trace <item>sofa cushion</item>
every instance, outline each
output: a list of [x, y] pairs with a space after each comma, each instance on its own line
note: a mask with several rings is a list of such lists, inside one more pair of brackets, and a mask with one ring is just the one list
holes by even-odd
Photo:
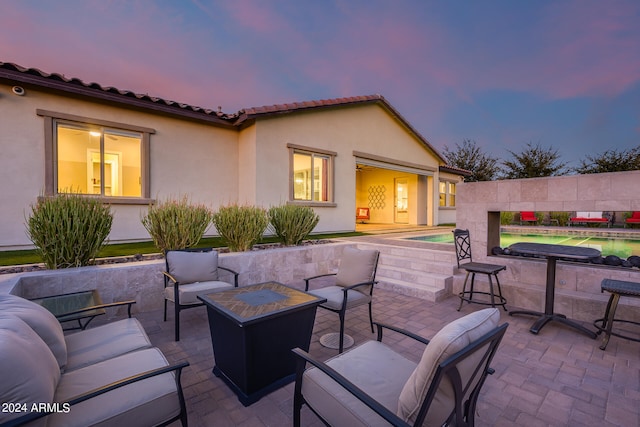
[[86, 330], [70, 334], [65, 337], [67, 346], [67, 364], [64, 372], [80, 368], [137, 350], [153, 347], [140, 322], [133, 317], [124, 319]]
[[187, 251], [169, 251], [165, 254], [168, 265], [168, 273], [173, 277], [181, 284], [187, 284], [197, 282], [218, 281], [218, 251], [199, 252]]
[[[58, 413], [50, 416], [48, 427], [70, 427], [144, 425], [157, 425], [179, 414], [180, 408], [174, 374], [168, 373], [125, 386], [73, 406], [68, 414]], [[55, 401], [64, 402], [75, 396], [119, 380], [153, 369], [168, 366], [167, 360], [156, 347], [133, 352], [66, 373], [62, 376], [54, 397]]]
[[[398, 397], [405, 383], [416, 367], [415, 363], [398, 354], [382, 343], [377, 341], [369, 341], [327, 361], [326, 363], [391, 411], [395, 412], [397, 408]], [[361, 426], [388, 425], [381, 417], [315, 367], [305, 371], [302, 386], [302, 392], [309, 405], [323, 417], [330, 425]]]
[[[414, 422], [421, 405], [431, 384], [438, 365], [448, 358], [495, 328], [499, 322], [500, 314], [497, 308], [488, 308], [467, 315], [450, 323], [440, 330], [428, 344], [419, 363], [402, 390], [398, 405], [398, 416], [410, 423]], [[445, 379], [441, 383], [425, 420], [425, 425], [442, 425], [446, 420], [454, 407], [453, 391], [449, 380]], [[467, 361], [472, 364], [473, 357]]]
[[0, 297], [0, 313], [11, 314], [19, 317], [31, 327], [49, 347], [56, 359], [60, 369], [64, 368], [67, 362], [67, 350], [63, 330], [59, 322], [52, 313], [43, 307], [29, 300], [10, 294], [2, 294]]
[[[183, 305], [194, 304], [198, 304], [202, 302], [196, 298], [199, 295], [203, 295], [219, 289], [231, 288], [234, 286], [224, 281], [208, 281], [204, 282], [197, 282], [184, 285], [179, 285], [178, 290], [180, 302], [179, 303]], [[164, 290], [164, 297], [172, 302], [175, 299], [173, 286], [167, 286]]]
[[[0, 321], [0, 402], [25, 404], [29, 410], [32, 404], [53, 402], [54, 393], [60, 378], [60, 371], [57, 361], [47, 345], [28, 324], [15, 315], [1, 313]], [[9, 413], [0, 411], [0, 424], [25, 414], [23, 413]], [[44, 419], [36, 425], [44, 425]]]
[[[350, 247], [346, 247], [343, 252], [340, 263], [339, 270], [336, 277], [336, 285], [341, 286], [350, 286], [360, 283], [369, 282], [374, 280], [374, 275], [378, 254], [378, 250], [363, 250]], [[359, 290], [362, 291], [367, 289], [365, 288]]]

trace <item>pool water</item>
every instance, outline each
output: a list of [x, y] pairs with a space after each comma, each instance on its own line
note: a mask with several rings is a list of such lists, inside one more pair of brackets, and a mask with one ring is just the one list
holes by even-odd
[[[580, 246], [594, 248], [601, 251], [602, 256], [615, 255], [621, 258], [627, 258], [632, 255], [640, 256], [640, 235], [635, 239], [614, 238], [610, 237], [569, 235], [557, 234], [547, 234], [543, 235], [512, 233], [501, 233], [500, 246], [503, 248], [507, 247], [516, 242], [529, 242], [555, 244], [559, 244], [573, 246]], [[453, 233], [447, 233], [412, 237], [406, 239], [423, 241], [433, 243], [453, 244]]]

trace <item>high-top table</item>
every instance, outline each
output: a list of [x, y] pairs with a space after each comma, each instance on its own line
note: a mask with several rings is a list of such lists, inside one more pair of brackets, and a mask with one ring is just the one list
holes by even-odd
[[308, 352], [310, 344], [317, 306], [327, 300], [276, 282], [268, 282], [259, 284], [219, 291], [197, 297], [207, 306], [209, 323], [215, 361], [213, 373], [224, 381], [236, 394], [243, 405], [248, 406], [267, 394], [295, 379], [296, 362], [291, 349], [299, 347]]
[[526, 315], [540, 316], [530, 329], [530, 333], [537, 334], [549, 321], [556, 321], [579, 330], [595, 340], [596, 333], [573, 321], [567, 319], [565, 315], [554, 312], [555, 283], [556, 263], [559, 258], [580, 261], [585, 261], [601, 255], [600, 251], [596, 249], [585, 247], [523, 242], [512, 244], [509, 248], [512, 252], [546, 258], [547, 262], [545, 302], [545, 309], [544, 313], [526, 310], [518, 311], [512, 311], [508, 314], [513, 315], [521, 314]]

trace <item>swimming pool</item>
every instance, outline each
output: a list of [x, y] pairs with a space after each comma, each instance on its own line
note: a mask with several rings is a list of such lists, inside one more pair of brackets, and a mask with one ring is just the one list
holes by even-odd
[[[501, 232], [500, 245], [503, 248], [507, 247], [516, 242], [530, 242], [556, 244], [589, 247], [600, 250], [603, 256], [614, 255], [624, 259], [633, 255], [640, 256], [640, 233], [637, 239], [615, 237], [599, 235], [595, 236], [570, 234], [539, 234], [523, 233]], [[432, 243], [453, 244], [453, 233], [444, 233], [442, 234], [427, 235], [414, 237], [408, 237], [405, 239], [423, 241]]]

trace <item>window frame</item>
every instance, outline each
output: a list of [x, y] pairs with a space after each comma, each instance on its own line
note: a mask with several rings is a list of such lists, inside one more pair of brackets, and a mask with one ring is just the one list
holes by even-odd
[[[293, 144], [286, 144], [289, 151], [289, 204], [295, 204], [307, 206], [325, 207], [330, 206], [336, 206], [335, 199], [335, 157], [337, 157], [337, 153], [332, 151]], [[315, 156], [319, 156], [328, 158], [327, 167], [328, 170], [326, 176], [328, 181], [325, 183], [327, 190], [327, 201], [303, 200], [295, 199], [295, 192], [294, 188], [295, 184], [294, 157], [295, 154], [311, 155], [312, 166]], [[313, 187], [310, 193], [313, 194]], [[311, 179], [312, 183], [315, 180]]]
[[141, 134], [141, 197], [123, 196], [85, 195], [89, 197], [98, 198], [106, 203], [117, 204], [148, 204], [154, 201], [150, 197], [150, 135], [156, 133], [155, 129], [122, 123], [44, 110], [39, 109], [35, 112], [44, 119], [45, 170], [45, 182], [44, 195], [50, 197], [58, 195], [57, 188], [57, 122], [68, 122], [88, 126], [92, 126], [115, 129], [130, 132], [135, 132]]
[[[439, 201], [442, 194], [444, 194], [445, 201], [445, 205], [438, 204], [439, 208], [444, 209], [455, 209], [456, 207], [455, 199], [457, 195], [457, 186], [457, 182], [453, 180], [439, 179], [438, 197]], [[440, 184], [444, 184], [445, 188], [445, 193], [440, 192]], [[450, 191], [451, 186], [454, 186], [456, 189], [452, 194]], [[452, 195], [454, 198], [454, 202], [455, 203], [451, 204], [451, 199]]]

